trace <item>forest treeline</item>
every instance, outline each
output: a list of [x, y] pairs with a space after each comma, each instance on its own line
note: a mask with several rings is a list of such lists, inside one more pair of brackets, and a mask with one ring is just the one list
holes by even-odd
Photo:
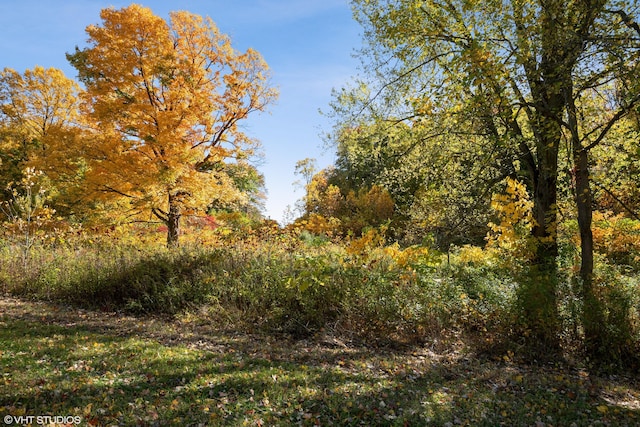
[[[209, 305], [216, 321], [256, 322], [272, 329], [307, 334], [329, 327], [362, 339], [423, 340], [435, 334], [465, 331], [484, 337], [483, 346], [526, 348], [536, 357], [572, 350], [593, 360], [633, 363], [640, 343], [640, 202], [637, 181], [640, 166], [639, 5], [634, 1], [455, 1], [353, 0], [354, 17], [363, 27], [362, 75], [334, 94], [329, 114], [335, 126], [324, 137], [337, 154], [333, 167], [318, 171], [313, 159], [300, 160], [295, 168], [306, 194], [299, 202], [300, 217], [284, 228], [258, 217], [262, 178], [249, 160], [258, 146], [243, 133], [239, 123], [254, 112], [264, 110], [277, 94], [268, 85], [268, 69], [256, 51], [236, 52], [211, 21], [185, 12], [172, 13], [168, 22], [139, 6], [102, 11], [102, 25], [88, 26], [89, 46], [66, 55], [79, 74], [81, 86], [57, 70], [36, 68], [21, 74], [5, 68], [0, 83], [0, 183], [3, 189], [4, 261], [0, 277], [6, 291], [102, 304], [123, 304], [133, 310], [173, 312], [194, 306]], [[166, 249], [157, 243], [159, 233], [166, 235]]]

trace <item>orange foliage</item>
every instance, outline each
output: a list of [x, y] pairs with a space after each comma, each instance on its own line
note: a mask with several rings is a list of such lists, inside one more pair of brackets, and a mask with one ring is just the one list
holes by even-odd
[[328, 218], [319, 214], [313, 213], [307, 219], [302, 221], [300, 224], [303, 228], [311, 233], [318, 235], [323, 235], [331, 237], [336, 233], [336, 230], [339, 230], [341, 225], [341, 221], [333, 216]]
[[[361, 235], [364, 229], [368, 227], [378, 227], [392, 218], [394, 211], [394, 203], [388, 191], [382, 187], [375, 185], [367, 189], [362, 189], [357, 192], [353, 190], [344, 195], [339, 187], [329, 183], [329, 170], [324, 170], [316, 174], [307, 186], [307, 193], [305, 200], [307, 230], [317, 234], [314, 230], [321, 229], [324, 235]], [[310, 223], [316, 224], [309, 228]]]
[[614, 262], [631, 263], [635, 263], [640, 262], [640, 221], [634, 220], [627, 218], [622, 214], [613, 214], [609, 212], [601, 212], [597, 211], [593, 213], [593, 225], [592, 230], [594, 241], [594, 249], [598, 252], [604, 254]]
[[230, 178], [221, 171], [220, 164], [230, 157], [242, 158], [248, 154], [256, 142], [243, 133], [238, 124], [254, 111], [262, 111], [277, 95], [267, 84], [268, 76], [266, 64], [257, 52], [250, 49], [243, 53], [233, 50], [229, 38], [220, 33], [213, 21], [184, 11], [171, 13], [169, 22], [153, 14], [150, 9], [135, 4], [122, 9], [106, 9], [101, 12], [102, 24], [87, 27], [89, 46], [68, 56], [86, 86], [85, 107], [97, 130], [92, 146], [90, 182], [102, 195], [124, 197], [134, 212], [154, 214], [170, 228], [176, 228], [181, 214], [206, 208], [213, 199], [228, 200], [239, 196]]
[[365, 256], [369, 254], [372, 250], [384, 247], [385, 240], [384, 233], [386, 229], [381, 230], [375, 229], [370, 229], [363, 233], [361, 237], [357, 238], [351, 240], [346, 248], [347, 253], [352, 255]]
[[[22, 75], [11, 69], [5, 68], [0, 74], [0, 124], [3, 128], [0, 140], [0, 167], [5, 170], [4, 175], [19, 179], [26, 169], [37, 170], [45, 176], [55, 192], [56, 187], [65, 187], [64, 191], [68, 193], [74, 185], [82, 163], [83, 145], [79, 142], [82, 132], [78, 126], [81, 122], [79, 94], [81, 89], [76, 82], [68, 78], [58, 69], [37, 66], [33, 69], [27, 69]], [[17, 169], [11, 174], [5, 171], [11, 166]], [[2, 157], [10, 164], [2, 165]]]

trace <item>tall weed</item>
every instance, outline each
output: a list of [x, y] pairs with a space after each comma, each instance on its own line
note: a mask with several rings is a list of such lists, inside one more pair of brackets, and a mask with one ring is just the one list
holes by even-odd
[[[396, 245], [386, 246], [377, 241], [357, 249], [311, 236], [265, 230], [245, 233], [242, 239], [225, 237], [210, 245], [194, 244], [171, 250], [156, 244], [141, 245], [107, 237], [82, 236], [52, 245], [32, 247], [30, 264], [25, 270], [20, 253], [13, 251], [10, 242], [0, 243], [0, 287], [5, 292], [27, 297], [53, 300], [108, 310], [124, 310], [135, 313], [174, 315], [185, 312], [198, 313], [200, 320], [236, 327], [291, 334], [300, 337], [313, 335], [323, 330], [369, 342], [422, 341], [444, 333], [468, 331], [489, 344], [510, 335], [518, 319], [517, 298], [519, 277], [497, 260], [494, 251], [468, 247], [454, 252], [449, 263], [437, 252], [421, 247], [400, 248]], [[606, 309], [611, 347], [621, 349], [617, 358], [622, 358], [640, 343], [640, 280], [630, 272], [602, 261], [597, 265], [599, 295]], [[564, 341], [574, 343], [580, 340], [580, 306], [571, 252], [561, 258], [558, 297]]]

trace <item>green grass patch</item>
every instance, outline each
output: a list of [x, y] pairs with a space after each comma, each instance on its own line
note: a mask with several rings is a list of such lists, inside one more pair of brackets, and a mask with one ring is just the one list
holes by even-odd
[[477, 360], [463, 349], [436, 354], [427, 347], [415, 347], [402, 352], [374, 351], [365, 347], [329, 346], [321, 338], [298, 341], [267, 335], [252, 335], [217, 330], [216, 326], [185, 320], [170, 322], [155, 318], [140, 318], [2, 298], [0, 324], [0, 362], [3, 374], [0, 380], [0, 415], [77, 415], [90, 425], [390, 425], [464, 425], [485, 426], [508, 425], [636, 425], [640, 420], [640, 390], [637, 378], [611, 377], [601, 378], [576, 369], [519, 365], [509, 353], [499, 360]]

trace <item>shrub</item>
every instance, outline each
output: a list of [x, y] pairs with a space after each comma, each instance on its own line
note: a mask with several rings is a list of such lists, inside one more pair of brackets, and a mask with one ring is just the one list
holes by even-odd
[[[268, 231], [251, 234], [242, 240], [232, 238], [217, 246], [186, 246], [174, 252], [160, 246], [135, 246], [107, 238], [83, 237], [50, 247], [38, 246], [32, 250], [32, 264], [24, 271], [20, 254], [16, 254], [6, 242], [0, 250], [0, 279], [3, 289], [18, 295], [64, 301], [80, 305], [142, 313], [178, 314], [186, 310], [205, 310], [209, 321], [231, 323], [235, 326], [306, 336], [327, 329], [369, 342], [423, 340], [446, 331], [470, 331], [489, 344], [508, 336], [521, 321], [516, 303], [522, 276], [515, 276], [497, 260], [494, 251], [467, 247], [454, 252], [450, 264], [441, 264], [442, 255], [427, 248], [416, 246], [402, 249], [398, 245], [384, 246], [374, 233], [359, 238], [356, 250], [326, 241], [316, 242], [315, 238]], [[632, 271], [610, 265], [601, 256], [597, 265], [596, 288], [606, 316], [608, 346], [615, 359], [621, 360], [629, 356], [640, 341], [640, 285]], [[565, 257], [558, 284], [558, 309], [563, 322], [565, 343], [580, 340], [580, 302], [571, 255]], [[526, 335], [527, 324], [516, 331]]]
[[638, 351], [640, 347], [640, 282], [636, 274], [627, 275], [622, 267], [608, 264], [598, 256], [596, 265], [594, 281], [595, 295], [602, 307], [604, 316], [604, 325], [605, 330], [602, 335], [605, 339], [600, 353], [602, 357], [598, 362], [611, 363], [619, 365], [638, 363]]
[[596, 251], [605, 255], [609, 261], [616, 264], [625, 265], [636, 270], [640, 264], [640, 221], [634, 220], [629, 218], [625, 218], [622, 214], [614, 215], [608, 212], [603, 213], [595, 211], [594, 216], [593, 236]]

